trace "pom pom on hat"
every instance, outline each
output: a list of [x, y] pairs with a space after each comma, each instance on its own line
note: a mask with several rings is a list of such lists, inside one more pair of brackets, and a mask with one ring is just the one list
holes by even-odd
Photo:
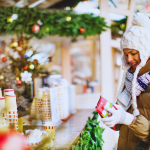
[[132, 24], [133, 26], [137, 26], [145, 28], [150, 29], [150, 20], [148, 16], [144, 15], [139, 15], [137, 16], [133, 19]]

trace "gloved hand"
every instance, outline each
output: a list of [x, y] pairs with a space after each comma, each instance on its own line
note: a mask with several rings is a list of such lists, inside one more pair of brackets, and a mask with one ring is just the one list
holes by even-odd
[[115, 104], [115, 106], [117, 109], [116, 111], [114, 108], [110, 108], [110, 107], [106, 105], [105, 107], [104, 105], [104, 109], [110, 112], [111, 114], [112, 112], [112, 116], [111, 117], [103, 118], [101, 119], [104, 124], [109, 127], [112, 127], [116, 124], [122, 124], [129, 125], [133, 122], [134, 118], [135, 117], [131, 114], [125, 111], [122, 107], [122, 106]]

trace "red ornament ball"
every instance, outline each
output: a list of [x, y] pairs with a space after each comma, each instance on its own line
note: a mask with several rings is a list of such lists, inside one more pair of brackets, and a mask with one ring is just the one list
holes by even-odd
[[80, 33], [84, 33], [85, 31], [85, 29], [84, 28], [80, 28]]
[[[0, 150], [27, 150], [27, 145], [28, 146], [26, 141], [26, 137], [20, 134], [13, 130], [8, 131], [10, 132], [4, 131], [6, 132], [1, 132], [0, 137]], [[28, 149], [29, 150], [29, 147]]]
[[28, 66], [26, 66], [25, 65], [24, 70], [27, 70], [28, 68]]
[[19, 79], [16, 83], [17, 85], [21, 85], [22, 83], [21, 79], [20, 81]]
[[40, 28], [38, 25], [33, 25], [32, 27], [32, 31], [35, 33], [39, 32]]
[[22, 44], [22, 42], [18, 42], [18, 46], [21, 46]]
[[7, 60], [6, 56], [5, 58], [4, 56], [2, 59], [2, 62], [6, 62]]
[[38, 63], [38, 60], [37, 59], [33, 60], [37, 63]]

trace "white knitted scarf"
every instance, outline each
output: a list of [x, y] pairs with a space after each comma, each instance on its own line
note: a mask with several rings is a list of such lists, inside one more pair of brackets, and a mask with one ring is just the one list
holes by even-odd
[[126, 110], [131, 106], [131, 102], [132, 96], [131, 97], [132, 93], [132, 87], [133, 73], [130, 73], [128, 70], [127, 73], [125, 81], [125, 87], [123, 91], [119, 94], [117, 98], [118, 98], [117, 103], [120, 105]]

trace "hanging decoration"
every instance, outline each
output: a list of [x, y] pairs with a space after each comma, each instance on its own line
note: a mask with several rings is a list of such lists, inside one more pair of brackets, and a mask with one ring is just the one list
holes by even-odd
[[4, 79], [4, 76], [2, 75], [0, 75], [0, 80]]
[[17, 85], [21, 85], [22, 83], [21, 79], [20, 81], [19, 79], [16, 83]]
[[30, 69], [34, 69], [35, 68], [33, 64], [32, 63], [29, 67]]
[[8, 58], [4, 57], [2, 58], [2, 62], [4, 62], [8, 60], [6, 59]]
[[41, 20], [39, 20], [38, 19], [37, 24], [39, 24], [40, 26], [43, 25], [43, 21], [42, 23]]
[[13, 20], [10, 16], [7, 20], [8, 23], [12, 23], [13, 21]]
[[18, 17], [18, 15], [17, 14], [13, 14], [11, 18], [12, 20], [16, 20]]
[[121, 37], [125, 31], [126, 29], [126, 24], [127, 18], [124, 18], [124, 19], [117, 21], [113, 21], [113, 24], [111, 26], [111, 30], [112, 38], [114, 38], [114, 39], [118, 37]]
[[69, 16], [67, 16], [66, 19], [66, 21], [69, 21], [67, 22], [71, 21], [71, 17]]
[[25, 65], [24, 70], [27, 70], [28, 68], [28, 66], [26, 66]]
[[[76, 39], [77, 37], [82, 35], [83, 37], [98, 35], [100, 34], [108, 28], [107, 23], [106, 25], [105, 19], [99, 16], [95, 16], [92, 14], [76, 14], [72, 11], [65, 11], [63, 10], [59, 11], [51, 10], [53, 11], [48, 11], [42, 10], [35, 8], [30, 8], [24, 7], [26, 8], [10, 7], [5, 7], [7, 8], [0, 7], [0, 14], [1, 14], [0, 18], [0, 22], [4, 22], [0, 24], [0, 34], [6, 33], [7, 34], [22, 34], [22, 32], [27, 35], [31, 37], [43, 38], [44, 36], [51, 35], [57, 35], [61, 36], [72, 37], [72, 39]], [[16, 19], [14, 22], [12, 18]], [[81, 31], [79, 33], [80, 28], [81, 29]], [[12, 24], [10, 27], [10, 23]], [[84, 30], [82, 28], [83, 28], [84, 26]]]
[[40, 28], [38, 25], [33, 25], [32, 27], [32, 31], [35, 33], [39, 32]]
[[21, 77], [22, 81], [27, 82], [25, 83], [32, 81], [32, 73], [27, 72], [29, 71], [23, 71], [25, 72], [21, 73]]
[[80, 33], [84, 33], [85, 31], [85, 29], [84, 28], [80, 28]]
[[18, 42], [18, 46], [21, 46], [22, 44], [22, 42]]
[[36, 59], [35, 58], [34, 62], [38, 63], [38, 60]]

